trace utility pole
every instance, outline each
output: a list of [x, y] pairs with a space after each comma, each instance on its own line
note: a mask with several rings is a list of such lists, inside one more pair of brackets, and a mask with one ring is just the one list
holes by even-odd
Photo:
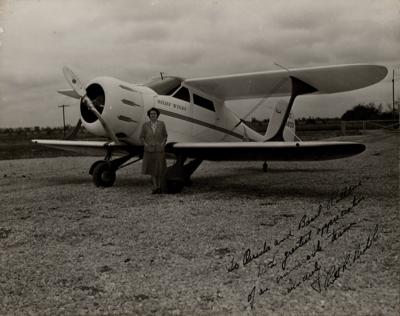
[[62, 108], [63, 120], [63, 133], [65, 139], [66, 136], [66, 132], [65, 117], [65, 107], [69, 107], [69, 105], [62, 105], [57, 107]]
[[393, 68], [392, 86], [392, 103], [393, 111], [393, 115], [395, 115], [395, 97], [394, 82], [395, 77], [394, 70]]

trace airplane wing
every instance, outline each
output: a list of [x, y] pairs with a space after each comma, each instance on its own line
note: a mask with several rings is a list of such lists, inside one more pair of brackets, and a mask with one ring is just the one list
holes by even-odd
[[365, 150], [365, 145], [351, 142], [334, 142], [308, 141], [306, 142], [238, 142], [188, 143], [173, 143], [167, 144], [166, 151], [189, 158], [195, 158], [204, 160], [221, 161], [253, 161], [257, 160], [262, 161], [312, 161], [336, 159], [347, 157], [361, 153]]
[[33, 143], [57, 149], [79, 153], [83, 155], [94, 156], [104, 156], [107, 151], [107, 148], [112, 147], [113, 151], [113, 154], [126, 154], [132, 152], [133, 146], [122, 143], [116, 143], [108, 141], [77, 141], [57, 140], [53, 140], [35, 139], [31, 141], [34, 142]]
[[333, 66], [283, 70], [232, 75], [191, 79], [184, 80], [184, 85], [197, 89], [209, 95], [212, 95], [223, 100], [245, 99], [284, 96], [291, 96], [292, 89], [290, 77], [294, 77], [304, 82], [313, 87], [317, 90], [316, 94], [324, 94], [348, 91], [365, 87], [381, 81], [387, 74], [387, 67], [376, 65], [341, 65], [339, 66]]

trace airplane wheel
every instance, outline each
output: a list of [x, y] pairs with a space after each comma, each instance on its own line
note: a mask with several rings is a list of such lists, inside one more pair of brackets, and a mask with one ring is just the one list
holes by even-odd
[[184, 169], [183, 167], [179, 166], [172, 166], [167, 168], [165, 176], [165, 183], [167, 190], [168, 193], [180, 193], [183, 189], [185, 184]]
[[265, 161], [263, 164], [263, 172], [267, 172], [268, 168], [268, 165]]
[[176, 179], [178, 180], [167, 180], [166, 184], [167, 188], [167, 192], [170, 193], [174, 194], [182, 192], [184, 185], [184, 179], [180, 180]]
[[93, 171], [93, 178], [94, 184], [98, 187], [109, 187], [113, 185], [116, 179], [116, 174], [115, 172], [107, 162], [102, 162], [97, 164]]

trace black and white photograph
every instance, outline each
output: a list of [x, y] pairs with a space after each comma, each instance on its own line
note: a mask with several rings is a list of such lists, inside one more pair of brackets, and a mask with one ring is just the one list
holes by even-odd
[[0, 315], [352, 315], [400, 315], [399, 147], [400, 139], [400, 0], [277, 1], [265, 0], [0, 0]]

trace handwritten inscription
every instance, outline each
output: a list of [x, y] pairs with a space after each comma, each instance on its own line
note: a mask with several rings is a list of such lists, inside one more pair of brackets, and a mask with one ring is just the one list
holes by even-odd
[[271, 247], [267, 245], [267, 241], [264, 241], [263, 249], [260, 251], [254, 254], [252, 254], [250, 249], [247, 249], [244, 254], [243, 259], [243, 266], [247, 265], [255, 259], [259, 258], [261, 256], [271, 250]]
[[[244, 252], [240, 261], [230, 256], [227, 268], [227, 273], [247, 271], [252, 271], [255, 263], [257, 270], [254, 283], [247, 293], [247, 302], [252, 309], [258, 297], [262, 296], [272, 291], [280, 291], [283, 295], [287, 295], [303, 286], [309, 286], [319, 293], [327, 290], [334, 285], [336, 280], [342, 277], [372, 246], [379, 236], [379, 225], [377, 224], [372, 228], [364, 241], [357, 242], [351, 233], [357, 229], [362, 212], [361, 203], [366, 199], [355, 191], [362, 185], [360, 182], [354, 185], [348, 186], [338, 191], [328, 200], [320, 204], [313, 210], [304, 213], [297, 222], [295, 230], [290, 229], [273, 241], [264, 240], [262, 245], [247, 248]], [[323, 253], [328, 252], [332, 246], [340, 247], [345, 240], [355, 247], [339, 253], [345, 257], [338, 257], [335, 252], [331, 253], [329, 258]], [[357, 215], [352, 217], [351, 213]]]
[[379, 226], [380, 225], [376, 224], [373, 231], [369, 234], [364, 244], [358, 243], [355, 249], [350, 253], [345, 256], [341, 263], [333, 265], [325, 271], [325, 276], [323, 279], [319, 273], [316, 280], [311, 284], [312, 288], [318, 292], [322, 292], [321, 283], [323, 284], [323, 289], [326, 290], [335, 283], [336, 280], [343, 276], [344, 272], [352, 267], [371, 247], [373, 243], [377, 241], [378, 237], [379, 230]]

